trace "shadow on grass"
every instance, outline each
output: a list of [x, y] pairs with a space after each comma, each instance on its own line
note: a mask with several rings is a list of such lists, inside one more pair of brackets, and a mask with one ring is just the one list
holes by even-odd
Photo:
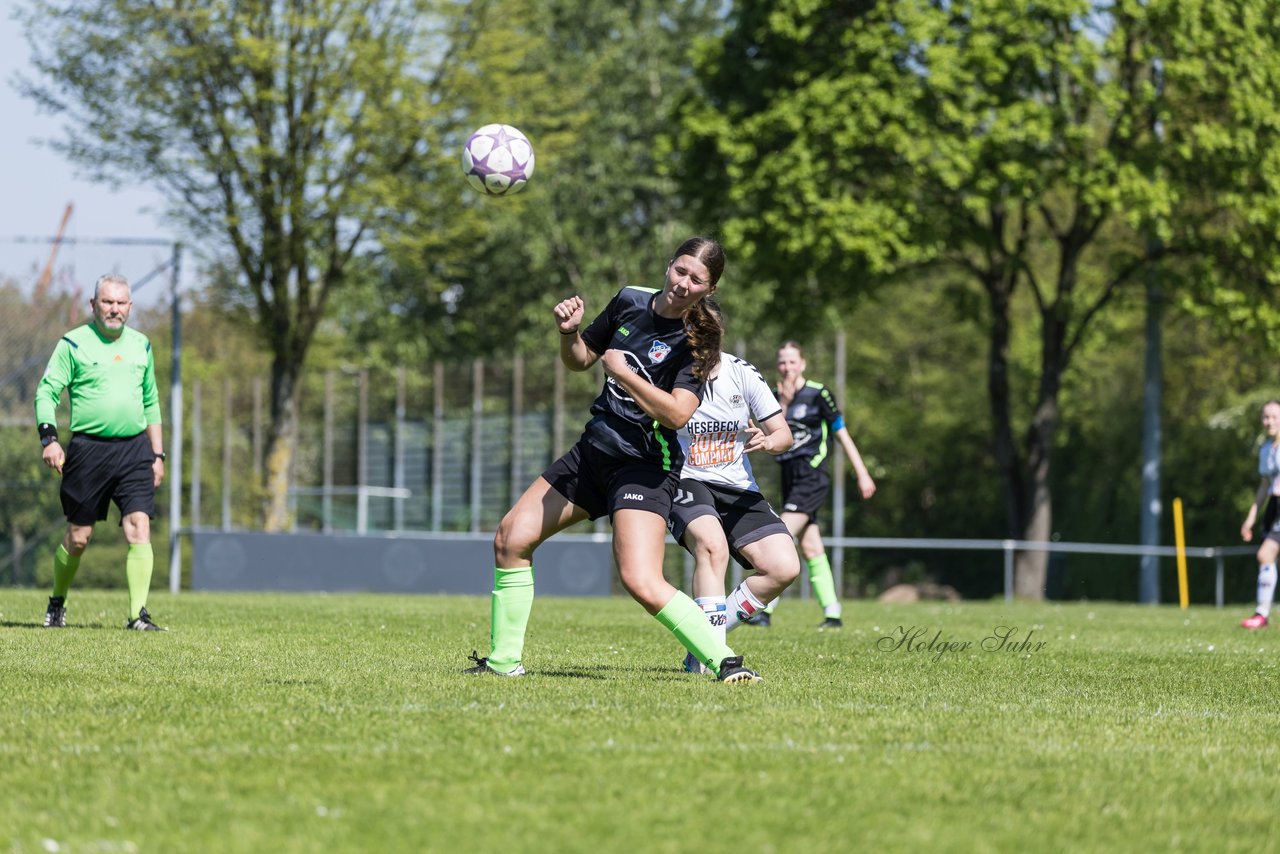
[[[32, 629], [47, 630], [42, 622], [22, 622], [5, 620], [7, 621], [0, 621], [0, 628], [9, 628]], [[57, 629], [47, 629], [52, 632], [61, 631], [71, 631], [87, 629], [92, 630], [100, 630], [115, 627], [99, 623], [95, 624], [82, 624], [70, 625]]]
[[621, 676], [641, 674], [651, 674], [664, 677], [670, 680], [679, 680], [691, 675], [679, 668], [651, 666], [647, 667], [620, 667], [601, 664], [585, 667], [529, 670], [529, 675], [537, 676], [603, 680]]
[[[588, 679], [604, 680], [608, 678], [605, 674], [597, 672], [589, 672], [585, 670], [578, 669], [546, 670], [539, 669], [535, 671], [529, 671], [529, 675], [537, 676]], [[605, 668], [598, 668], [602, 670]]]

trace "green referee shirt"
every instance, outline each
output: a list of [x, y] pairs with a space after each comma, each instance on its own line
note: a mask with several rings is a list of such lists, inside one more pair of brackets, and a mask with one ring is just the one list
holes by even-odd
[[36, 423], [56, 424], [56, 409], [64, 389], [68, 389], [71, 409], [70, 426], [73, 432], [105, 437], [130, 437], [143, 432], [148, 425], [161, 423], [161, 412], [155, 378], [153, 354], [146, 335], [125, 326], [117, 339], [106, 338], [91, 321], [67, 333], [57, 344], [35, 394]]

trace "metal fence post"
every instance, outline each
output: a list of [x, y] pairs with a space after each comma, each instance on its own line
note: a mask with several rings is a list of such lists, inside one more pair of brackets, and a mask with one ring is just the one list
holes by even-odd
[[1014, 541], [1010, 540], [1003, 540], [1002, 545], [1004, 553], [1004, 597], [1006, 602], [1013, 602], [1014, 578]]
[[327, 533], [332, 531], [333, 498], [332, 494], [334, 473], [333, 447], [334, 439], [334, 374], [328, 370], [324, 378], [323, 425], [322, 448], [322, 475], [321, 518], [322, 530]]
[[512, 416], [510, 472], [509, 503], [514, 504], [522, 492], [524, 444], [523, 439], [524, 389], [524, 364], [522, 354], [517, 352], [513, 355], [511, 387], [511, 410]]
[[1224, 560], [1223, 555], [1215, 553], [1215, 606], [1220, 609], [1224, 607]]
[[[845, 481], [847, 467], [844, 452], [839, 442], [834, 442], [835, 452], [833, 461], [834, 509], [833, 532], [836, 542], [833, 552], [832, 568], [834, 572], [835, 589], [838, 599], [843, 593], [845, 549], [840, 543], [845, 535], [845, 521], [847, 509], [847, 493]], [[836, 400], [847, 408], [848, 402], [846, 395], [846, 338], [844, 330], [840, 329], [836, 332], [835, 351], [835, 368]]]
[[171, 433], [169, 482], [170, 492], [170, 542], [169, 569], [170, 593], [177, 594], [181, 587], [181, 549], [180, 545], [181, 517], [183, 418], [183, 397], [181, 372], [182, 358], [182, 327], [181, 304], [179, 292], [181, 244], [174, 242], [171, 271], [171, 296], [172, 360], [170, 425]]
[[232, 452], [233, 440], [232, 417], [232, 386], [230, 378], [226, 377], [223, 384], [224, 400], [223, 427], [221, 514], [221, 529], [228, 532], [232, 526]]
[[368, 432], [368, 401], [369, 375], [367, 369], [361, 369], [357, 376], [357, 468], [356, 472], [357, 488], [357, 533], [366, 535], [368, 527], [367, 458]]
[[433, 366], [432, 446], [431, 451], [431, 505], [430, 518], [432, 531], [440, 531], [442, 526], [443, 512], [443, 475], [442, 471], [444, 456], [444, 369], [441, 361], [436, 361]]
[[470, 502], [470, 519], [468, 531], [479, 534], [482, 509], [481, 494], [482, 482], [481, 452], [483, 405], [484, 364], [482, 359], [477, 358], [472, 361], [472, 407], [471, 436], [469, 460]]
[[263, 470], [263, 443], [262, 383], [260, 377], [255, 376], [252, 381], [252, 423], [251, 427], [252, 445], [252, 463], [255, 483], [261, 483]]
[[[406, 441], [407, 379], [405, 366], [397, 368], [396, 380], [395, 425], [393, 452], [393, 487], [402, 490], [406, 488], [406, 476], [405, 463]], [[393, 529], [399, 531], [404, 528], [405, 514], [405, 498], [396, 498], [393, 505]]]
[[198, 379], [193, 382], [192, 399], [192, 455], [190, 481], [190, 525], [193, 530], [200, 529], [202, 514], [202, 490], [201, 483], [202, 473], [201, 460], [203, 452], [202, 393], [202, 382]]

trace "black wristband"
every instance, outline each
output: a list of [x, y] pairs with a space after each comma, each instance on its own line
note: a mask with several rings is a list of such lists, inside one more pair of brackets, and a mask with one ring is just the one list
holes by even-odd
[[578, 328], [576, 328], [568, 332], [561, 330], [560, 333], [562, 336], [573, 335], [578, 333]]
[[58, 440], [58, 432], [55, 424], [45, 423], [39, 423], [38, 428], [39, 436], [42, 441], [42, 445], [46, 445]]

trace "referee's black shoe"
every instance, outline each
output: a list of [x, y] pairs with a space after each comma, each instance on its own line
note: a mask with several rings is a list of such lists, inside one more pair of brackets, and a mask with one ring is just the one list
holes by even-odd
[[43, 625], [46, 628], [61, 628], [66, 626], [66, 618], [65, 597], [50, 597], [48, 603]]
[[144, 607], [140, 609], [138, 617], [130, 620], [126, 624], [125, 628], [128, 630], [147, 631], [167, 631], [167, 629], [156, 625], [152, 620], [146, 608]]
[[839, 617], [831, 617], [829, 616], [824, 618], [824, 621], [817, 627], [819, 631], [822, 631], [842, 628], [842, 619]]

